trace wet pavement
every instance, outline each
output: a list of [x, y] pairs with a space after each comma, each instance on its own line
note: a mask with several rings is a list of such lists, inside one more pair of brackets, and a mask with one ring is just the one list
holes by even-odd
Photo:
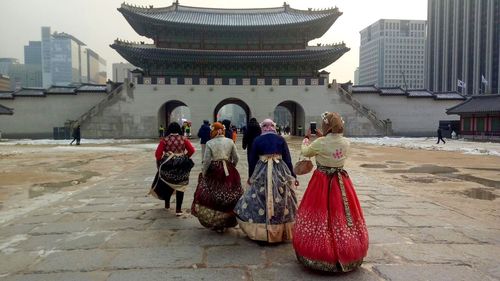
[[[183, 206], [186, 214], [177, 218], [173, 212], [163, 209], [163, 202], [146, 196], [153, 175], [154, 161], [146, 157], [140, 158], [137, 164], [100, 181], [66, 192], [60, 192], [43, 203], [27, 206], [17, 214], [0, 209], [0, 280], [144, 280], [398, 280], [500, 280], [500, 222], [498, 214], [493, 214], [494, 220], [489, 223], [470, 215], [465, 209], [448, 207], [434, 200], [403, 191], [396, 186], [381, 183], [371, 174], [363, 169], [387, 168], [386, 164], [367, 164], [361, 169], [349, 170], [364, 211], [370, 237], [370, 248], [364, 264], [356, 271], [345, 274], [323, 274], [306, 270], [296, 260], [291, 244], [263, 245], [250, 240], [237, 228], [219, 234], [204, 228], [188, 213], [200, 168], [200, 154], [195, 154], [194, 160], [197, 164], [192, 171], [190, 187], [186, 193]], [[445, 175], [456, 174], [454, 169], [424, 166], [405, 169], [409, 173], [423, 173]], [[467, 191], [464, 196], [491, 201], [496, 199], [496, 193], [479, 188]], [[246, 179], [246, 152], [240, 150], [241, 161], [238, 166], [242, 179]], [[300, 177], [301, 186], [298, 193], [300, 199], [311, 174]], [[296, 160], [297, 145], [290, 146]], [[400, 165], [405, 162], [387, 161], [388, 164]], [[35, 199], [45, 198], [41, 192]], [[46, 188], [59, 188], [55, 185]]]

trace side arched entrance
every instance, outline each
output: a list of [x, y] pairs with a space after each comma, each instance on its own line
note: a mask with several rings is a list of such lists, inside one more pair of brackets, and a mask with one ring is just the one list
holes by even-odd
[[173, 100], [165, 103], [159, 108], [158, 113], [158, 127], [162, 124], [165, 128], [172, 122], [177, 122], [182, 125], [182, 121], [188, 121], [191, 119], [191, 115], [189, 107], [184, 102], [177, 100]]
[[283, 101], [276, 106], [274, 112], [274, 119], [275, 123], [283, 128], [289, 127], [291, 135], [301, 136], [305, 134], [305, 132], [308, 128], [305, 123], [305, 112], [302, 106], [296, 102], [292, 101]]

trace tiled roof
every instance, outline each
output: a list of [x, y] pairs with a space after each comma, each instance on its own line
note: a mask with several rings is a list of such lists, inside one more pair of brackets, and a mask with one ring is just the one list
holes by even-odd
[[415, 90], [408, 90], [407, 92], [407, 96], [410, 97], [419, 97], [417, 98], [424, 97], [434, 97], [434, 95], [429, 91], [425, 89], [419, 89]]
[[399, 87], [386, 87], [384, 88], [379, 88], [381, 93], [379, 94], [384, 95], [406, 95], [406, 92], [402, 89]]
[[20, 96], [37, 97], [45, 97], [45, 89], [41, 88], [23, 88], [13, 93], [14, 97]]
[[447, 114], [455, 114], [478, 113], [500, 113], [500, 94], [490, 95], [486, 95], [472, 96], [465, 101], [447, 110]]
[[376, 87], [373, 85], [353, 85], [352, 88], [352, 92], [355, 93], [380, 93], [380, 90]]
[[0, 115], [11, 115], [13, 114], [13, 110], [10, 108], [4, 106], [0, 104]]
[[98, 85], [88, 84], [84, 84], [76, 89], [77, 92], [107, 92], [107, 86], [105, 85]]
[[377, 87], [373, 85], [352, 85], [352, 93], [358, 94], [371, 93], [377, 93], [382, 96], [406, 96], [410, 98], [433, 98], [436, 100], [463, 100], [466, 98], [457, 92], [432, 92], [428, 90], [424, 89], [411, 89], [406, 91], [399, 87]]
[[13, 99], [13, 93], [9, 91], [0, 91], [0, 99]]
[[168, 23], [210, 26], [246, 27], [267, 26], [298, 24], [298, 25], [327, 18], [337, 17], [342, 14], [337, 8], [320, 10], [298, 10], [291, 8], [287, 5], [275, 8], [249, 9], [223, 9], [192, 7], [179, 5], [174, 3], [172, 6], [162, 8], [144, 7], [135, 7], [130, 5], [124, 4], [118, 9], [125, 17], [133, 17], [136, 21], [140, 18], [142, 22], [149, 20], [158, 23]]
[[466, 98], [457, 92], [437, 92], [432, 93], [434, 94], [436, 100], [465, 100]]
[[44, 97], [47, 95], [61, 95], [68, 94], [75, 95], [81, 92], [94, 92], [107, 93], [107, 85], [81, 84], [82, 85], [68, 86], [53, 86], [48, 89], [38, 88], [22, 88], [14, 92], [0, 92], [0, 99], [12, 99], [16, 97]]
[[328, 46], [312, 46], [305, 49], [285, 50], [244, 50], [240, 51], [234, 50], [209, 50], [187, 49], [156, 48], [153, 44], [133, 44], [116, 41], [111, 47], [115, 49], [124, 58], [132, 64], [145, 68], [150, 63], [182, 62], [183, 63], [210, 63], [215, 64], [228, 63], [247, 63], [270, 64], [295, 63], [314, 63], [317, 68], [321, 69], [331, 64], [349, 50], [344, 44], [339, 44]]
[[76, 92], [76, 88], [74, 87], [65, 87], [57, 86], [53, 86], [51, 87], [45, 91], [48, 94], [75, 94]]

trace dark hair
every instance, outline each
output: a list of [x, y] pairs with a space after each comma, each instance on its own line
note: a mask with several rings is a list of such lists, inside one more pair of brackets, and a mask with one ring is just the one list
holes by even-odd
[[166, 131], [166, 135], [173, 134], [182, 134], [181, 126], [176, 122], [171, 122], [173, 123], [170, 123]]

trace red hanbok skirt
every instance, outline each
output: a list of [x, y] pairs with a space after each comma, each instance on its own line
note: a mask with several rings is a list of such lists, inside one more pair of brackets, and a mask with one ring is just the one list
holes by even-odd
[[[298, 260], [307, 267], [317, 270], [333, 272], [345, 272], [350, 271], [360, 266], [367, 253], [369, 241], [368, 234], [362, 210], [352, 183], [346, 171], [342, 169], [319, 167], [313, 174], [299, 207], [293, 232], [293, 244]], [[340, 175], [343, 181], [338, 181]]]

